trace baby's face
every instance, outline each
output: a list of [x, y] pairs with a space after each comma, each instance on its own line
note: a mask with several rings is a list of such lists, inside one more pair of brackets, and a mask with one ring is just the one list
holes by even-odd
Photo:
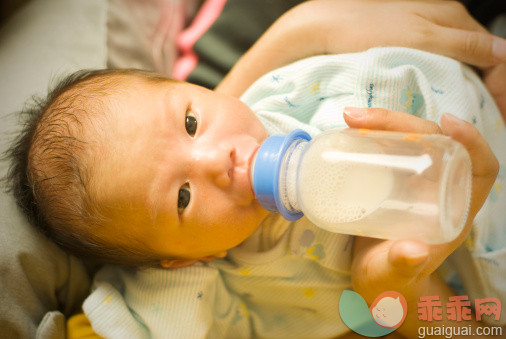
[[183, 83], [162, 82], [154, 83], [133, 76], [125, 81], [125, 89], [121, 94], [110, 96], [110, 135], [105, 136], [108, 150], [107, 156], [96, 169], [98, 179], [95, 187], [100, 203], [110, 207], [108, 212], [114, 222], [107, 227], [103, 235], [115, 242], [119, 234], [127, 234], [144, 248], [167, 258], [197, 258], [217, 254], [237, 245], [253, 233], [267, 213], [254, 198], [249, 175], [250, 162], [259, 145], [267, 137], [264, 128], [251, 110], [243, 103], [235, 98], [222, 95], [200, 87]]

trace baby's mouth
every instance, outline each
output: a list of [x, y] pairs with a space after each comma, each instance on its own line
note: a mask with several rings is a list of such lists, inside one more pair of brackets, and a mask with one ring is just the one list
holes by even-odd
[[250, 169], [252, 161], [259, 147], [260, 146], [256, 140], [251, 137], [243, 138], [236, 143], [235, 156], [233, 160], [233, 166], [231, 174], [231, 179], [233, 183], [234, 189], [238, 194], [241, 197], [249, 203], [254, 199], [254, 195], [253, 186], [250, 177]]
[[260, 147], [260, 145], [258, 145], [258, 146], [254, 148], [253, 153], [252, 151], [248, 159], [247, 172], [247, 176], [249, 180], [250, 184], [251, 191], [252, 191], [254, 195], [253, 181], [252, 174], [253, 170], [252, 168], [254, 160], [256, 156], [257, 152]]

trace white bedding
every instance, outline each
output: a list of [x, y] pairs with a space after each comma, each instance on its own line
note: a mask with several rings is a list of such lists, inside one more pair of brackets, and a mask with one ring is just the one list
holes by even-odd
[[[0, 29], [0, 152], [4, 152], [14, 134], [20, 127], [17, 113], [32, 95], [44, 95], [52, 79], [82, 68], [105, 68], [107, 58], [106, 41], [106, 22], [107, 0], [34, 0], [29, 2]], [[81, 261], [68, 255], [31, 227], [16, 206], [13, 198], [1, 190], [0, 195], [0, 338], [30, 338], [38, 335], [43, 338], [58, 338], [64, 336], [65, 316], [79, 310], [82, 300], [88, 292], [90, 279]], [[0, 164], [0, 176], [4, 176], [8, 164], [2, 160]]]

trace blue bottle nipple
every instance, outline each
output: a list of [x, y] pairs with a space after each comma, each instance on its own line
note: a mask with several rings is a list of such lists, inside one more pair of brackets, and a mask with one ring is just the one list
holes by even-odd
[[280, 173], [285, 154], [291, 144], [295, 141], [299, 139], [310, 141], [311, 137], [307, 132], [297, 129], [287, 135], [274, 135], [266, 139], [259, 148], [252, 163], [251, 167], [252, 171], [251, 175], [255, 197], [264, 208], [270, 211], [281, 213], [286, 220], [296, 220], [302, 217], [303, 213], [299, 211], [290, 211], [284, 205], [280, 196], [279, 185]]

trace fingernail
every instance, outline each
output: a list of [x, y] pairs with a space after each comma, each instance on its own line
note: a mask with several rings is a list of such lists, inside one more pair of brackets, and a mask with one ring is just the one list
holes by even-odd
[[494, 38], [492, 49], [492, 52], [494, 56], [495, 57], [502, 61], [506, 61], [506, 40], [499, 38]]
[[366, 114], [364, 109], [355, 107], [345, 107], [343, 110], [344, 113], [349, 116], [355, 119], [362, 119], [365, 115]]
[[455, 125], [461, 125], [463, 124], [463, 120], [460, 119], [454, 115], [450, 113], [445, 113], [441, 116], [445, 119], [449, 122], [450, 122]]
[[393, 247], [392, 252], [394, 254], [400, 255], [401, 260], [403, 265], [407, 267], [416, 267], [425, 262], [429, 255], [429, 249], [427, 245], [422, 243], [410, 241], [402, 241], [393, 245], [396, 247]]
[[429, 254], [427, 251], [423, 250], [419, 251], [413, 251], [415, 252], [409, 254], [406, 258], [406, 262], [411, 266], [415, 266], [419, 265], [424, 262], [427, 258]]

